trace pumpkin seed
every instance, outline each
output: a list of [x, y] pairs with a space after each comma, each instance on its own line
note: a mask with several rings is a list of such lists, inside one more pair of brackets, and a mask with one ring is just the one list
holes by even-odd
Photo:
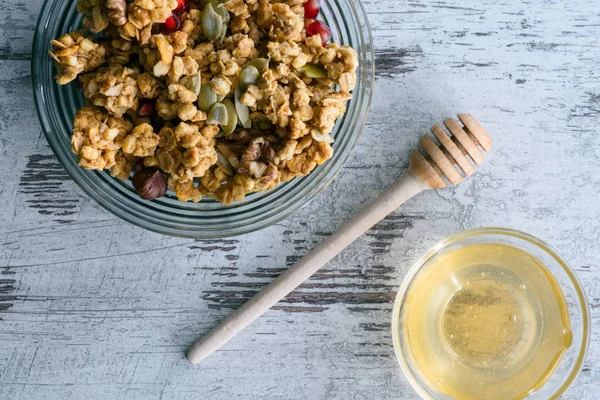
[[199, 96], [201, 88], [201, 76], [199, 71], [198, 73], [181, 78], [179, 83], [186, 87], [188, 89], [193, 92], [198, 96]]
[[208, 112], [218, 100], [217, 94], [213, 91], [209, 83], [204, 83], [206, 84], [202, 85], [198, 99], [198, 108], [204, 112]]
[[221, 34], [218, 39], [221, 43], [225, 38], [228, 26], [228, 24], [227, 23], [223, 23], [222, 30], [221, 29]]
[[228, 119], [226, 124], [221, 126], [226, 135], [233, 133], [237, 125], [238, 121], [236, 110], [234, 103], [230, 99], [225, 99], [222, 104], [226, 107]]
[[228, 124], [228, 116], [227, 109], [224, 104], [220, 103], [216, 103], [211, 108], [206, 121], [207, 124], [218, 124], [222, 126]]
[[229, 146], [223, 143], [221, 143], [216, 146], [221, 153], [226, 157], [234, 169], [237, 169], [239, 166], [239, 160], [237, 157], [236, 153], [233, 152], [229, 147]]
[[238, 84], [242, 89], [244, 92], [248, 86], [256, 84], [260, 75], [258, 69], [251, 65], [242, 69], [239, 75], [238, 80]]
[[223, 154], [220, 150], [217, 149], [216, 151], [218, 159], [217, 160], [217, 164], [223, 171], [229, 175], [233, 175], [234, 172], [233, 167], [228, 159]]
[[322, 66], [314, 64], [307, 64], [302, 67], [298, 69], [308, 77], [311, 78], [320, 78], [327, 77], [327, 71]]
[[230, 20], [230, 15], [228, 10], [221, 4], [216, 4], [218, 5], [213, 5], [213, 8], [216, 13], [222, 18], [222, 27], [221, 34], [219, 38], [221, 42], [225, 37], [227, 30], [228, 24]]
[[249, 107], [244, 104], [240, 102], [240, 99], [242, 92], [240, 87], [236, 88], [234, 99], [236, 112], [238, 118], [238, 122], [242, 127], [247, 129], [251, 128], [251, 122], [249, 116]]
[[245, 63], [242, 67], [242, 69], [249, 66], [254, 66], [259, 72], [259, 73], [268, 66], [270, 59], [264, 58], [257, 58]]
[[324, 134], [320, 131], [316, 129], [312, 129], [311, 131], [311, 135], [314, 140], [318, 142], [322, 142], [333, 143], [335, 139], [328, 134]]
[[218, 5], [223, 4], [223, 5], [228, 3], [233, 0], [201, 0], [201, 2], [200, 3], [202, 8], [205, 8], [208, 3], [209, 5], [209, 3], [213, 5], [213, 8], [217, 6]]
[[214, 9], [212, 3], [209, 2], [206, 6], [202, 12], [201, 19], [201, 23], [203, 32], [206, 37], [211, 41], [215, 41], [221, 36], [223, 28], [223, 19]]

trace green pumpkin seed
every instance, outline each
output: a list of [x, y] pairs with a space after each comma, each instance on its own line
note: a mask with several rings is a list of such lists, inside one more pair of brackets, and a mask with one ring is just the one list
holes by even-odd
[[217, 5], [213, 5], [213, 8], [216, 13], [221, 17], [224, 23], [228, 23], [230, 20], [230, 15], [228, 10], [221, 4], [215, 4]]
[[224, 40], [227, 32], [228, 25], [227, 23], [223, 23], [222, 30], [221, 29], [221, 34], [218, 40], [221, 42]]
[[251, 122], [249, 116], [249, 107], [244, 104], [240, 102], [240, 99], [242, 92], [240, 87], [236, 88], [234, 99], [236, 112], [238, 118], [238, 122], [242, 127], [247, 129], [251, 128]]
[[257, 58], [245, 63], [242, 67], [242, 69], [246, 67], [251, 66], [255, 67], [260, 74], [268, 65], [270, 60], [271, 59], [263, 58]]
[[222, 32], [223, 28], [223, 19], [214, 9], [210, 1], [206, 6], [202, 12], [201, 18], [201, 22], [202, 28], [204, 34], [210, 41], [214, 41], [221, 37]]
[[307, 64], [302, 67], [298, 69], [308, 77], [311, 78], [320, 78], [327, 77], [327, 71], [322, 66], [314, 64]]
[[220, 143], [216, 145], [217, 149], [225, 156], [230, 163], [233, 168], [236, 169], [239, 167], [239, 160], [237, 157], [236, 153], [231, 150], [228, 145], [227, 145], [223, 143]]
[[320, 131], [316, 129], [312, 129], [311, 131], [311, 135], [314, 140], [318, 142], [322, 142], [333, 143], [334, 141], [333, 137], [332, 137], [328, 134], [324, 134]]
[[223, 154], [222, 152], [217, 149], [216, 151], [218, 159], [217, 160], [217, 164], [223, 171], [229, 175], [233, 175], [234, 171], [232, 166], [229, 160]]
[[237, 125], [238, 121], [236, 110], [234, 103], [230, 99], [225, 99], [222, 104], [226, 107], [228, 116], [228, 120], [227, 124], [221, 126], [226, 135], [233, 133]]
[[227, 109], [225, 105], [221, 103], [217, 103], [212, 106], [208, 115], [206, 123], [209, 124], [217, 124], [222, 126], [228, 124], [228, 116]]
[[188, 89], [192, 91], [198, 96], [199, 96], [201, 88], [201, 76], [199, 71], [198, 73], [181, 78], [179, 83], [186, 87]]
[[217, 5], [223, 5], [228, 3], [232, 1], [233, 0], [202, 0], [200, 3], [202, 8], [205, 8], [208, 3], [212, 4], [214, 9]]
[[238, 80], [238, 84], [242, 89], [244, 92], [248, 86], [256, 84], [260, 76], [258, 69], [251, 65], [242, 69], [239, 75]]
[[204, 112], [208, 112], [218, 100], [218, 95], [211, 89], [210, 83], [206, 83], [202, 85], [198, 99], [198, 108]]
[[222, 26], [221, 33], [218, 39], [221, 41], [225, 38], [228, 26], [230, 20], [230, 16], [229, 11], [222, 5], [224, 4], [216, 4], [218, 5], [213, 5], [214, 10], [222, 19]]

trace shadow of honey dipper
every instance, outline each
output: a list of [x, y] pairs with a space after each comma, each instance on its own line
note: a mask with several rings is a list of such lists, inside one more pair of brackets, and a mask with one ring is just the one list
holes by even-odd
[[462, 122], [463, 127], [453, 118], [445, 119], [444, 124], [451, 134], [447, 134], [443, 129], [436, 125], [431, 130], [439, 145], [428, 135], [421, 137], [419, 144], [425, 154], [418, 148], [413, 151], [409, 168], [396, 182], [373, 202], [360, 211], [320, 245], [307, 254], [209, 332], [187, 349], [186, 356], [192, 364], [197, 364], [224, 344], [306, 280], [350, 244], [378, 222], [421, 191], [447, 187], [446, 180], [451, 184], [456, 184], [462, 181], [463, 175], [470, 176], [476, 171], [469, 157], [475, 165], [479, 165], [485, 160], [480, 148], [487, 152], [491, 151], [491, 139], [478, 121], [469, 114], [458, 114], [458, 119]]

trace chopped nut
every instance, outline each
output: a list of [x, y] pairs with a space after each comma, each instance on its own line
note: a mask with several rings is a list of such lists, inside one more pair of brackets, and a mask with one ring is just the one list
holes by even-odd
[[163, 196], [167, 190], [167, 175], [162, 171], [154, 167], [146, 167], [135, 173], [132, 179], [133, 186], [137, 191], [139, 196], [145, 199], [150, 200]]
[[126, 0], [106, 0], [106, 7], [108, 11], [108, 18], [112, 24], [119, 26], [125, 24], [127, 20], [126, 15]]

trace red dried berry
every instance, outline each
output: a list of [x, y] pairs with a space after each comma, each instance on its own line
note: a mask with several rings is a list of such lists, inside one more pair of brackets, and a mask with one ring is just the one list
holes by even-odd
[[138, 112], [139, 117], [145, 118], [149, 118], [155, 115], [155, 106], [153, 102], [146, 100], [141, 100], [140, 103], [139, 107]]
[[177, 0], [178, 5], [176, 9], [174, 11], [175, 13], [180, 14], [187, 11], [188, 9], [188, 1], [186, 0]]
[[304, 10], [304, 17], [308, 19], [315, 19], [318, 15], [321, 7], [321, 3], [320, 0], [308, 0], [303, 4]]
[[331, 39], [332, 35], [331, 31], [327, 25], [321, 21], [316, 21], [306, 26], [306, 31], [309, 36], [312, 36], [318, 34], [320, 35], [323, 46], [325, 46]]
[[179, 18], [176, 14], [172, 14], [171, 16], [166, 19], [165, 23], [161, 25], [163, 33], [169, 34], [178, 31], [180, 27], [181, 23], [180, 19]]

